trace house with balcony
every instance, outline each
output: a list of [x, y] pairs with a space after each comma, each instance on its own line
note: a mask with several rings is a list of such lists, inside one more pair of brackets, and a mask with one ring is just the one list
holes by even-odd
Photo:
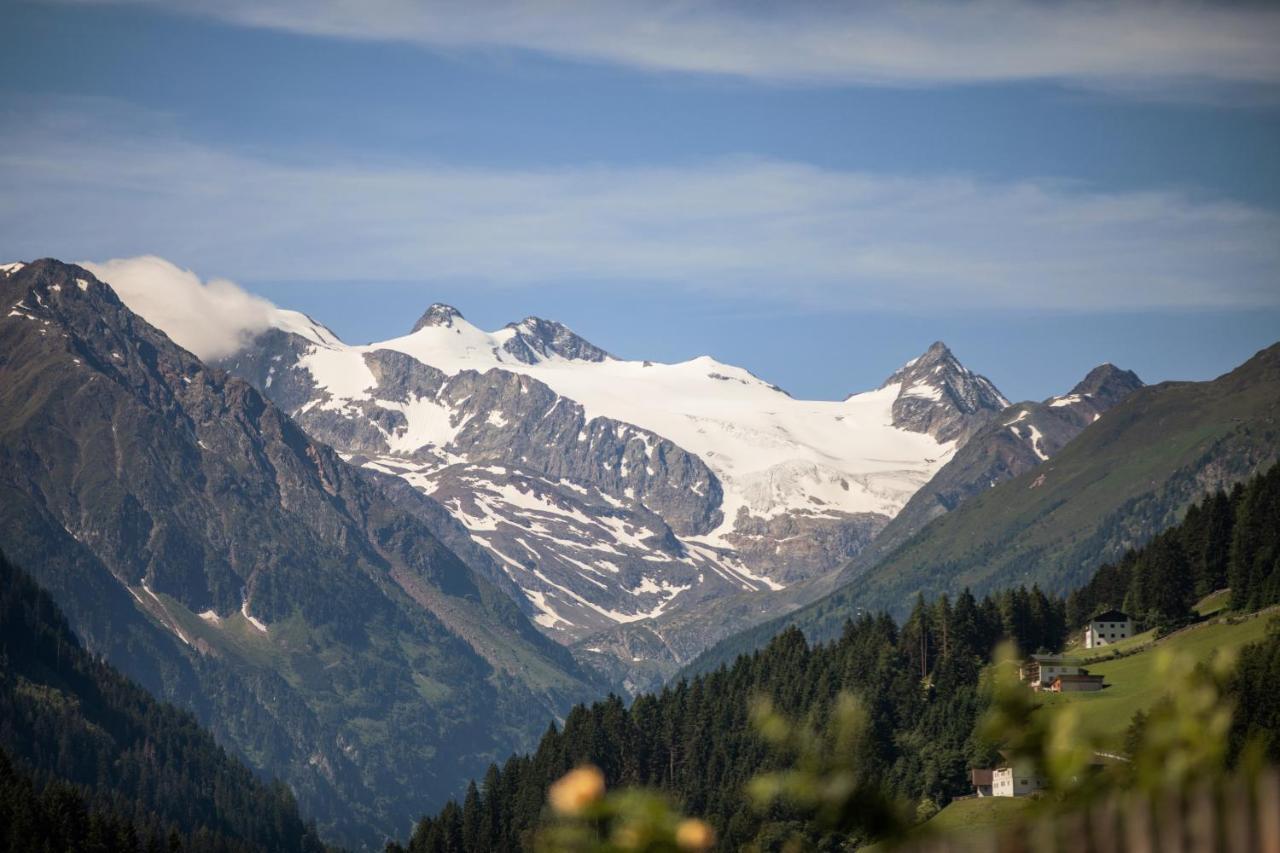
[[1037, 691], [1048, 689], [1056, 677], [1064, 675], [1073, 675], [1088, 674], [1086, 670], [1068, 661], [1064, 657], [1053, 655], [1032, 655], [1022, 666], [1020, 670], [1020, 679]]

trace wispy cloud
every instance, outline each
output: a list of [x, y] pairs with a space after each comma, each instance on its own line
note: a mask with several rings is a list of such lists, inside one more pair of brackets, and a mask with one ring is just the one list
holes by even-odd
[[533, 171], [466, 169], [431, 164], [375, 169], [345, 162], [298, 167], [184, 141], [112, 106], [81, 104], [73, 114], [0, 122], [0, 254], [12, 257], [43, 255], [98, 258], [159, 254], [205, 273], [251, 280], [449, 280], [503, 287], [586, 284], [602, 288], [668, 284], [795, 306], [912, 309], [1008, 307], [1060, 310], [1272, 306], [1280, 304], [1280, 215], [1269, 210], [1172, 191], [1104, 192], [1052, 181], [1000, 183], [959, 176], [902, 177], [833, 170], [797, 163], [744, 158], [676, 168], [587, 168]]
[[246, 343], [248, 336], [268, 328], [276, 309], [272, 303], [247, 292], [234, 283], [225, 279], [202, 280], [192, 271], [182, 269], [168, 261], [153, 255], [132, 258], [80, 263], [102, 281], [109, 283], [127, 305], [153, 325], [163, 330], [177, 343], [204, 359], [215, 359], [233, 353]]
[[885, 85], [947, 84], [1054, 79], [1086, 85], [1165, 92], [1204, 82], [1274, 85], [1280, 82], [1280, 9], [1265, 3], [1162, 0], [1044, 2], [1024, 0], [899, 0], [879, 3], [802, 1], [770, 3], [729, 0], [431, 0], [263, 0], [122, 0], [200, 15], [240, 25], [337, 38], [405, 42], [436, 48], [506, 48], [659, 71], [709, 73], [780, 82]]

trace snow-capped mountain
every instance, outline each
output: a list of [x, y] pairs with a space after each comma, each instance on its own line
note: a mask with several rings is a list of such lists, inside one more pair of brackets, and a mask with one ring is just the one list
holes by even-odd
[[704, 357], [673, 364], [618, 359], [557, 323], [532, 317], [491, 333], [478, 328], [450, 306], [432, 305], [404, 337], [353, 347], [305, 316], [289, 312], [224, 365], [254, 383], [294, 416], [310, 433], [364, 467], [400, 477], [444, 504], [521, 590], [539, 626], [566, 643], [621, 625], [640, 622], [726, 593], [773, 590], [836, 569], [858, 551], [953, 454], [965, 436], [1007, 403], [989, 381], [963, 368], [943, 345], [936, 344], [877, 389], [836, 401], [801, 401], [741, 368]]
[[942, 342], [938, 340], [921, 356], [909, 362], [887, 379], [882, 388], [897, 388], [898, 392], [893, 404], [893, 423], [900, 427], [930, 434], [940, 441], [964, 443], [973, 430], [985, 423], [990, 413], [1008, 406], [1009, 402], [989, 380], [965, 368]]
[[861, 552], [839, 577], [849, 581], [899, 546], [935, 518], [953, 510], [968, 498], [1025, 472], [1050, 459], [1084, 429], [1144, 384], [1136, 374], [1107, 363], [1094, 368], [1065, 395], [1014, 404], [976, 429], [937, 474], [911, 498], [871, 546]]
[[[607, 688], [527, 619], [455, 542], [481, 550], [436, 503], [395, 480], [371, 477], [344, 462], [245, 382], [206, 365], [126, 306], [112, 289], [83, 268], [48, 259], [0, 268], [0, 551], [28, 566], [56, 599], [85, 647], [207, 719], [227, 748], [244, 755], [263, 776], [285, 779], [309, 812], [346, 844], [372, 847], [420, 815], [424, 802], [443, 801], [495, 756], [529, 747], [551, 717]], [[278, 318], [323, 343], [330, 338], [294, 314]]]

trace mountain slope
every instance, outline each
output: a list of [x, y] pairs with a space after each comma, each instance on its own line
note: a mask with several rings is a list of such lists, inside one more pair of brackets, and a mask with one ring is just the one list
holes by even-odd
[[1055, 591], [1081, 583], [1093, 570], [1173, 524], [1192, 501], [1206, 491], [1238, 482], [1280, 458], [1280, 343], [1262, 351], [1232, 372], [1208, 382], [1169, 382], [1136, 390], [1088, 427], [1049, 461], [970, 499], [922, 529], [873, 568], [830, 595], [780, 619], [761, 624], [714, 647], [690, 667], [696, 671], [715, 666], [764, 643], [785, 626], [796, 625], [815, 637], [833, 636], [844, 621], [862, 611], [882, 607], [902, 614], [918, 592], [930, 597], [971, 587], [976, 593], [1016, 583], [1036, 583]]
[[[401, 826], [428, 802], [449, 795], [478, 762], [528, 741], [552, 714], [596, 690], [566, 652], [531, 626], [508, 597], [444, 546], [431, 529], [440, 512], [420, 493], [392, 497], [372, 479], [311, 438], [248, 384], [207, 367], [127, 309], [110, 289], [81, 268], [46, 260], [16, 268], [0, 279], [0, 415], [0, 546], [37, 573], [86, 643], [158, 694], [193, 708], [222, 741], [293, 786], [308, 813], [342, 839], [372, 842]], [[421, 512], [404, 509], [407, 499], [425, 504]]]
[[268, 394], [316, 438], [335, 447], [351, 462], [402, 478], [444, 504], [522, 592], [529, 612], [546, 632], [635, 689], [637, 669], [652, 665], [667, 672], [701, 648], [698, 629], [639, 644], [612, 640], [620, 631], [647, 638], [647, 625], [678, 611], [691, 614], [717, 599], [743, 592], [770, 593], [831, 571], [857, 553], [981, 422], [1007, 404], [990, 382], [963, 367], [943, 344], [936, 344], [876, 390], [838, 402], [800, 401], [744, 370], [704, 357], [676, 364], [619, 360], [556, 323], [532, 317], [492, 333], [476, 328], [451, 306], [432, 305], [406, 336], [364, 346], [347, 346], [309, 318], [290, 313], [223, 364]]
[[[188, 713], [159, 702], [107, 664], [99, 661], [83, 650], [53, 601], [30, 578], [0, 555], [0, 659], [5, 660], [0, 682], [0, 788], [30, 787], [26, 797], [13, 792], [0, 806], [1, 841], [9, 841], [8, 849], [42, 849], [44, 841], [61, 836], [67, 849], [91, 849], [90, 820], [75, 821], [76, 810], [65, 808], [69, 795], [91, 806], [100, 824], [127, 825], [140, 839], [166, 840], [172, 827], [190, 850], [322, 851], [314, 830], [305, 826], [286, 787], [261, 783], [246, 766], [228, 756]], [[63, 802], [46, 827], [32, 819], [32, 807], [44, 793]]]
[[835, 578], [836, 585], [852, 579], [881, 560], [935, 518], [949, 512], [969, 498], [1033, 468], [1056, 455], [1067, 443], [1114, 405], [1144, 385], [1136, 374], [1105, 363], [1094, 369], [1066, 394], [1040, 402], [1024, 402], [1011, 406], [977, 429], [927, 484], [920, 489], [867, 548], [863, 549]]

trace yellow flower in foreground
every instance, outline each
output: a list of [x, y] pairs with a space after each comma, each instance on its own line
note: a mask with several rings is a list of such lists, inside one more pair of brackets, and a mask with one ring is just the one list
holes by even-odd
[[633, 824], [624, 824], [613, 832], [612, 840], [616, 846], [624, 850], [636, 850], [641, 848], [645, 837], [643, 833]]
[[605, 790], [605, 782], [602, 772], [594, 766], [585, 765], [567, 773], [550, 787], [548, 797], [552, 809], [560, 815], [571, 816], [579, 814], [582, 810], [602, 797]]
[[697, 851], [708, 851], [715, 845], [715, 833], [711, 826], [703, 821], [693, 818], [682, 820], [676, 828], [676, 843], [682, 850]]

